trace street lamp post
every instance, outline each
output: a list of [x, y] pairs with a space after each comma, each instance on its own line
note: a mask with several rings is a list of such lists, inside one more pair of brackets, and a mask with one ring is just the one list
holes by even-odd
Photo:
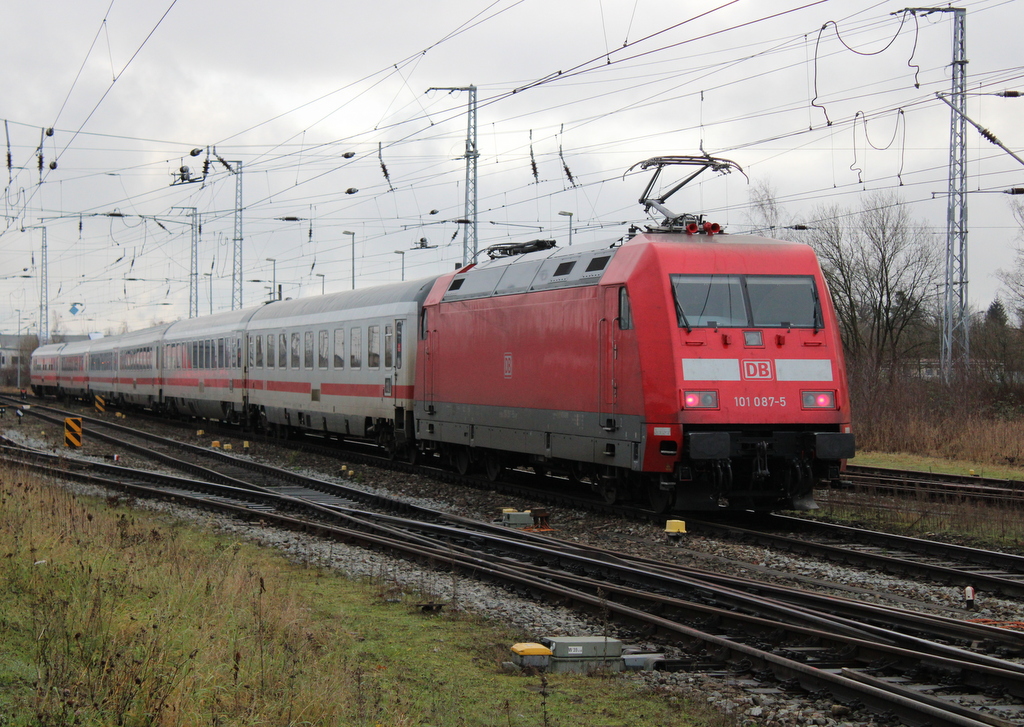
[[401, 255], [401, 280], [404, 281], [404, 276], [405, 264], [404, 266], [405, 251], [401, 250], [394, 250], [395, 254]]
[[203, 275], [209, 278], [209, 310], [211, 316], [213, 313], [213, 272], [202, 273]]
[[275, 300], [280, 299], [277, 292], [276, 275], [276, 259], [272, 258], [266, 258], [266, 260], [272, 262], [273, 266], [271, 300]]
[[314, 275], [321, 278], [321, 294], [324, 295], [325, 293], [325, 274], [318, 274], [320, 273]]
[[567, 216], [569, 219], [569, 228], [568, 245], [571, 246], [572, 244], [572, 220], [574, 213], [570, 211], [560, 211], [558, 214], [561, 216]]
[[352, 289], [355, 290], [355, 282], [356, 278], [355, 271], [355, 233], [351, 231], [343, 231], [342, 235], [347, 235], [351, 236], [351, 249], [352, 271], [351, 273]]

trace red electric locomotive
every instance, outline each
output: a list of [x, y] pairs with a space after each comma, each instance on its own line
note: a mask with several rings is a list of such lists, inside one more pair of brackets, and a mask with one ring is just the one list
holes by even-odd
[[[704, 157], [658, 157], [639, 165], [656, 171], [640, 202], [664, 215], [662, 223], [610, 244], [558, 248], [550, 241], [494, 246], [488, 260], [440, 277], [219, 314], [96, 341], [42, 347], [33, 354], [32, 387], [37, 394], [102, 395], [121, 404], [241, 422], [283, 435], [307, 430], [376, 442], [397, 456], [436, 455], [464, 473], [477, 464], [494, 480], [510, 465], [562, 473], [591, 486], [609, 502], [641, 499], [657, 510], [812, 508], [815, 483], [838, 478], [841, 462], [854, 454], [841, 342], [827, 287], [811, 248], [801, 244], [728, 234], [692, 215], [675, 215], [665, 208], [666, 199], [702, 171], [738, 169], [732, 162]], [[679, 164], [700, 166], [660, 198], [651, 195], [661, 170]]]
[[827, 288], [812, 250], [806, 245], [748, 236], [727, 236], [695, 216], [669, 214], [663, 203], [681, 184], [659, 199], [649, 196], [659, 172], [674, 163], [721, 169], [732, 162], [685, 157], [662, 157], [643, 163], [657, 171], [641, 202], [666, 214], [665, 222], [620, 244], [555, 248], [548, 241], [492, 248], [492, 259], [439, 278], [421, 310], [416, 388], [416, 438], [423, 449], [444, 452], [461, 472], [477, 461], [492, 479], [507, 465], [531, 464], [540, 471], [557, 469], [592, 485], [608, 502], [642, 496], [655, 509], [813, 509], [813, 484], [838, 478], [841, 461], [854, 455], [841, 342]]

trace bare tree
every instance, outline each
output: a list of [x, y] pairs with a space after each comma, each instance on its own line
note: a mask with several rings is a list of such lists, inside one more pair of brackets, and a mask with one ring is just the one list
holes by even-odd
[[762, 179], [753, 183], [750, 190], [750, 222], [757, 232], [773, 237], [778, 236], [782, 223], [783, 210], [777, 199], [776, 191], [770, 180]]
[[997, 274], [1006, 291], [1009, 306], [1020, 324], [1024, 327], [1024, 248], [1019, 244], [1024, 238], [1024, 201], [1013, 198], [1010, 202], [1011, 211], [1020, 228], [1018, 232], [1018, 244], [1013, 268], [1009, 270], [1000, 270]]
[[809, 226], [808, 240], [818, 253], [839, 316], [845, 348], [852, 363], [872, 372], [875, 377], [886, 371], [893, 375], [906, 358], [922, 348], [929, 338], [929, 328], [934, 319], [934, 304], [941, 268], [940, 247], [925, 229], [911, 221], [897, 196], [893, 194], [877, 193], [866, 198], [861, 209], [855, 213], [835, 207], [819, 208]]

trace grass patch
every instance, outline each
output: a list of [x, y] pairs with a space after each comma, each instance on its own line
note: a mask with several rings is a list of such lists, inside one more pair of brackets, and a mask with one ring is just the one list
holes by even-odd
[[292, 564], [275, 552], [96, 499], [80, 498], [22, 472], [0, 470], [0, 725], [437, 725], [724, 725], [733, 723], [702, 706], [670, 701], [617, 679], [549, 675], [542, 690], [539, 677], [505, 675], [500, 667], [510, 644], [525, 637], [466, 614], [423, 615], [412, 606], [419, 596], [373, 583], [351, 581], [326, 570]]
[[854, 459], [849, 460], [849, 464], [871, 467], [880, 467], [909, 470], [932, 473], [959, 475], [975, 475], [979, 477], [999, 478], [1014, 480], [1024, 480], [1024, 468], [1007, 465], [997, 465], [989, 462], [952, 460], [941, 457], [925, 456], [909, 454], [872, 451], [858, 451]]

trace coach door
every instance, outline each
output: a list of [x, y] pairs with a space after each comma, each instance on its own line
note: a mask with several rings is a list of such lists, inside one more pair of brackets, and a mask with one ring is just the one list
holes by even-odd
[[384, 339], [383, 343], [384, 359], [384, 398], [393, 404], [398, 386], [400, 366], [396, 362], [396, 346], [398, 342], [396, 334], [398, 330], [398, 321], [384, 324]]
[[617, 407], [617, 385], [616, 381], [619, 335], [619, 295], [625, 288], [614, 286], [603, 288], [603, 315], [600, 322], [599, 343], [599, 387], [600, 391], [599, 424], [606, 431], [614, 431], [617, 427], [616, 421]]
[[434, 413], [434, 371], [435, 361], [439, 348], [438, 331], [429, 331], [429, 319], [430, 313], [427, 308], [423, 307], [420, 314], [419, 329], [419, 345], [424, 350], [421, 360], [423, 364], [423, 401], [428, 413]]

